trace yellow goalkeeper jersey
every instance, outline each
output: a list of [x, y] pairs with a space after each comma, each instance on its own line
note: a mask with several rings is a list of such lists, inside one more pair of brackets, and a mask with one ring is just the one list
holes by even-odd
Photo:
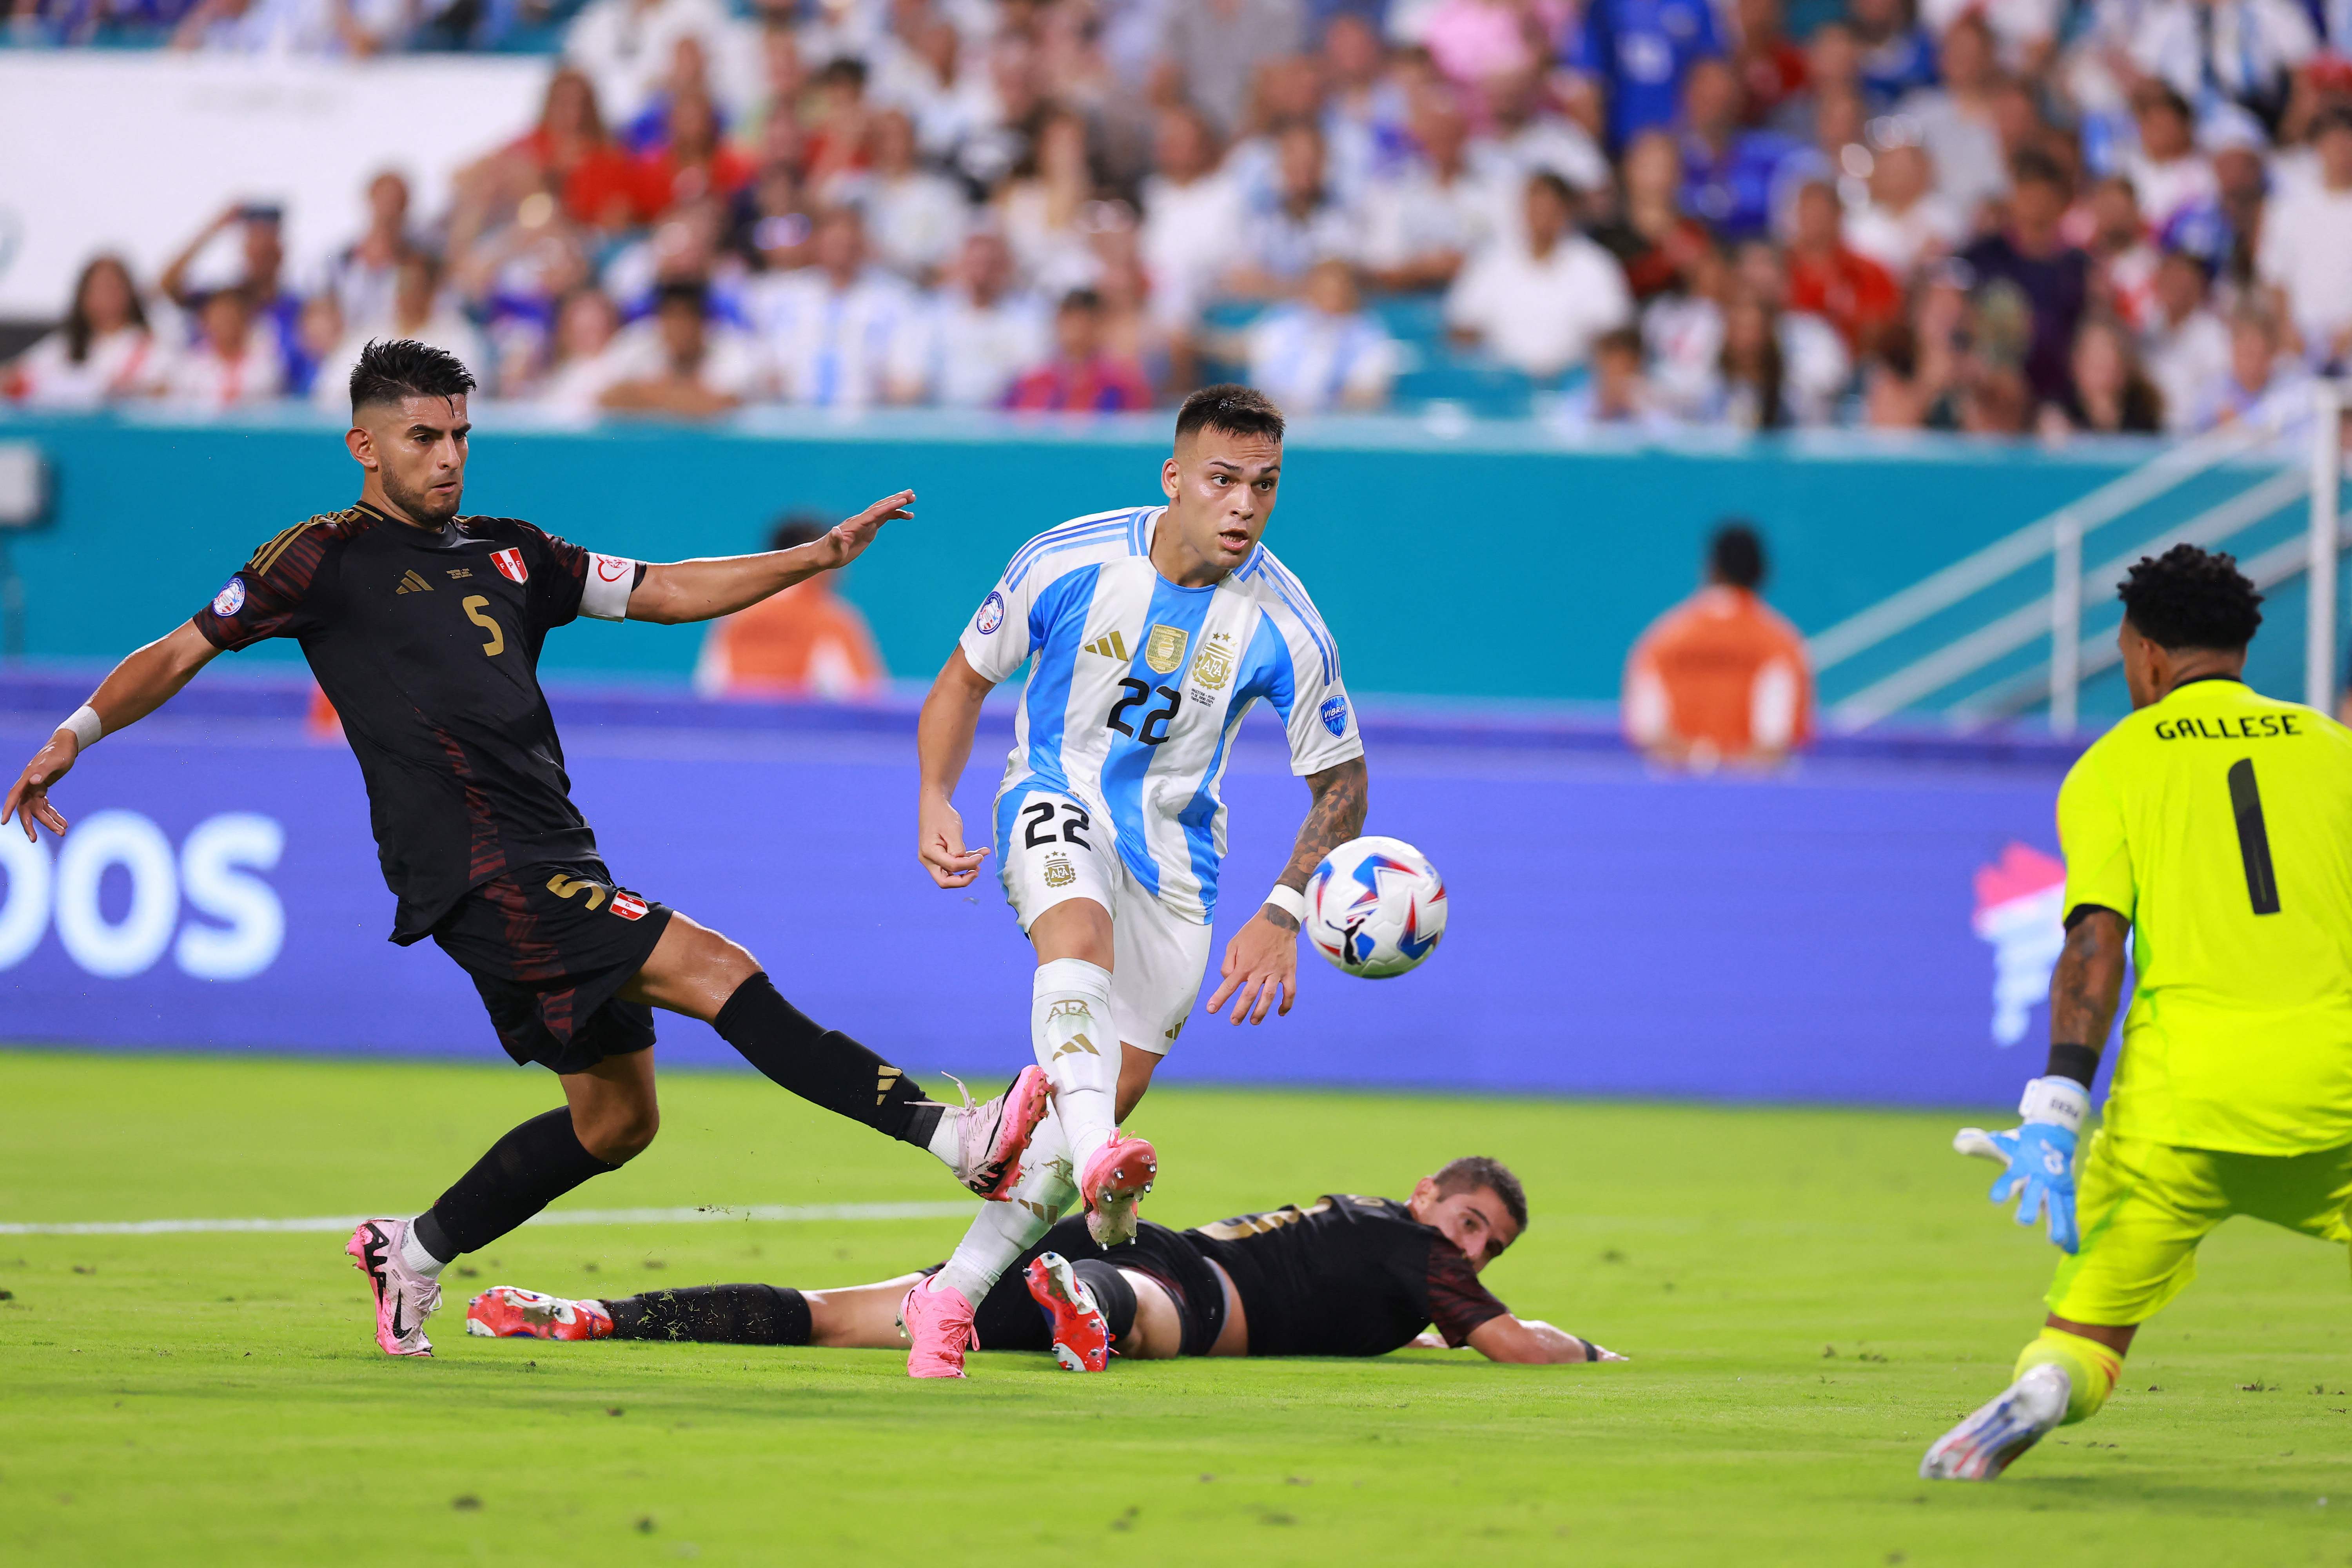
[[2192, 680], [2120, 722], [2081, 756], [2060, 789], [2057, 821], [2067, 869], [2066, 909], [2104, 905], [2131, 921], [2137, 980], [2105, 1124], [2116, 1134], [2175, 1145], [2262, 1154], [2294, 1154], [2352, 1142], [2352, 731], [2308, 707], [2264, 698], [2233, 679]]

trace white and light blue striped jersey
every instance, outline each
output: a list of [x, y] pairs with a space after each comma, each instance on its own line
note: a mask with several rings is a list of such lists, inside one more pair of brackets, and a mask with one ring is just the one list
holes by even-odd
[[1343, 689], [1337, 646], [1299, 582], [1262, 545], [1216, 585], [1187, 588], [1166, 581], [1149, 557], [1162, 506], [1105, 511], [1074, 520], [1032, 540], [1016, 553], [961, 639], [966, 659], [984, 679], [1000, 683], [1034, 656], [995, 814], [1002, 843], [1024, 796], [1043, 790], [1066, 794], [1112, 826], [1123, 864], [1171, 912], [1205, 924], [1213, 914], [1226, 833], [1220, 785], [1239, 721], [1256, 700], [1269, 701], [1286, 728], [1295, 774], [1316, 773], [1362, 754], [1355, 714]]

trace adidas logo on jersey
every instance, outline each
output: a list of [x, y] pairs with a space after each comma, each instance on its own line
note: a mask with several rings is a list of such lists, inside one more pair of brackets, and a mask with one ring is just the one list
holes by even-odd
[[1121, 663], [1130, 662], [1131, 656], [1120, 632], [1115, 629], [1092, 642], [1084, 645], [1084, 651], [1112, 658]]
[[395, 595], [421, 592], [432, 592], [431, 584], [412, 570], [405, 573], [399, 586], [395, 590]]

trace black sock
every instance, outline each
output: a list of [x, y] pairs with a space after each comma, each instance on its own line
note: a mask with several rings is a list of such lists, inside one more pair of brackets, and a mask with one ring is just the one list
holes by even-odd
[[1137, 1311], [1137, 1296], [1132, 1284], [1117, 1266], [1102, 1258], [1085, 1258], [1072, 1264], [1074, 1273], [1088, 1289], [1105, 1318], [1114, 1342], [1125, 1337], [1132, 1328]]
[[914, 1081], [845, 1033], [822, 1029], [781, 995], [764, 971], [743, 982], [713, 1019], [714, 1029], [757, 1068], [779, 1085], [816, 1104], [917, 1146], [928, 1146], [942, 1111]]
[[651, 1292], [604, 1303], [614, 1319], [614, 1338], [773, 1345], [805, 1345], [812, 1341], [812, 1311], [801, 1291], [761, 1284], [732, 1284]]
[[444, 1263], [464, 1252], [477, 1251], [515, 1228], [555, 1199], [594, 1176], [618, 1168], [593, 1155], [578, 1141], [568, 1109], [554, 1109], [510, 1130], [415, 1224], [416, 1239]]

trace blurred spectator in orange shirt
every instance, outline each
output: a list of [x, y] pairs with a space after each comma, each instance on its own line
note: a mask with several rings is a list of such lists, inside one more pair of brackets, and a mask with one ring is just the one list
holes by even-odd
[[[866, 621], [858, 609], [834, 592], [838, 574], [821, 573], [750, 608], [715, 622], [706, 637], [695, 674], [695, 688], [705, 696], [816, 697], [828, 700], [866, 699], [882, 691], [887, 675]], [[783, 550], [815, 542], [828, 531], [824, 521], [806, 514], [790, 514], [779, 522], [770, 541], [770, 549]]]
[[1706, 586], [1654, 623], [1632, 650], [1624, 679], [1622, 715], [1628, 738], [1655, 763], [1703, 771], [1723, 764], [1772, 766], [1811, 737], [1811, 680], [1801, 638], [1791, 624], [1764, 603], [1757, 591], [1766, 574], [1763, 544], [1752, 526], [1733, 520], [1718, 530], [1710, 543]]

